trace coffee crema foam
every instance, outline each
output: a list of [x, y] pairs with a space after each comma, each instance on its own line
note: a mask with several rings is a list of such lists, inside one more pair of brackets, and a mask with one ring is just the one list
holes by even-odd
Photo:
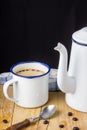
[[36, 76], [44, 74], [45, 72], [41, 70], [28, 68], [29, 69], [20, 70], [16, 72], [18, 75], [25, 76]]

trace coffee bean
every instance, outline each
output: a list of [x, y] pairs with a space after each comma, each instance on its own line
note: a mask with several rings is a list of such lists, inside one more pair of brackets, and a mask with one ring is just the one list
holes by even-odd
[[49, 121], [48, 120], [44, 120], [43, 124], [44, 123], [45, 124], [49, 124]]
[[73, 130], [80, 130], [79, 127], [73, 127]]
[[72, 116], [74, 114], [72, 112], [68, 112], [68, 116]]
[[32, 69], [32, 71], [37, 71], [34, 69]]
[[3, 119], [3, 123], [7, 123], [9, 122], [5, 119]]
[[59, 125], [60, 128], [64, 128], [64, 125], [62, 124]]
[[77, 117], [73, 117], [72, 120], [74, 121], [78, 121], [78, 118]]

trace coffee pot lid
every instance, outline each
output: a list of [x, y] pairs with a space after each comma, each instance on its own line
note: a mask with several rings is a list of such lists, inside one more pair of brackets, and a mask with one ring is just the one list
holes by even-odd
[[83, 45], [87, 45], [87, 27], [85, 27], [73, 33], [72, 38], [73, 41], [79, 44]]

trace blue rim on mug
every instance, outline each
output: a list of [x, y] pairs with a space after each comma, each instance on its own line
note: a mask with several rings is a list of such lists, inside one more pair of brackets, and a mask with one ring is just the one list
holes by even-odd
[[[28, 78], [32, 78], [41, 77], [48, 74], [50, 71], [50, 66], [47, 64], [43, 62], [35, 61], [25, 61], [21, 62], [18, 62], [12, 65], [10, 69], [10, 71], [11, 73], [20, 77]], [[26, 64], [27, 63], [38, 63], [42, 65], [43, 65], [48, 68], [48, 71], [43, 74], [35, 76], [25, 76], [19, 75], [13, 71], [13, 68], [17, 66], [18, 65], [22, 64]]]

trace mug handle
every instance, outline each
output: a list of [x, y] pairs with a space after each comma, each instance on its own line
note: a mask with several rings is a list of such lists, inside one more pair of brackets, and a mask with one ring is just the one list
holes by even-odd
[[8, 89], [9, 85], [14, 84], [12, 83], [17, 82], [17, 80], [12, 79], [6, 82], [5, 83], [3, 86], [3, 92], [5, 97], [9, 100], [15, 102], [18, 100], [14, 98], [10, 98], [7, 91], [8, 91]]

